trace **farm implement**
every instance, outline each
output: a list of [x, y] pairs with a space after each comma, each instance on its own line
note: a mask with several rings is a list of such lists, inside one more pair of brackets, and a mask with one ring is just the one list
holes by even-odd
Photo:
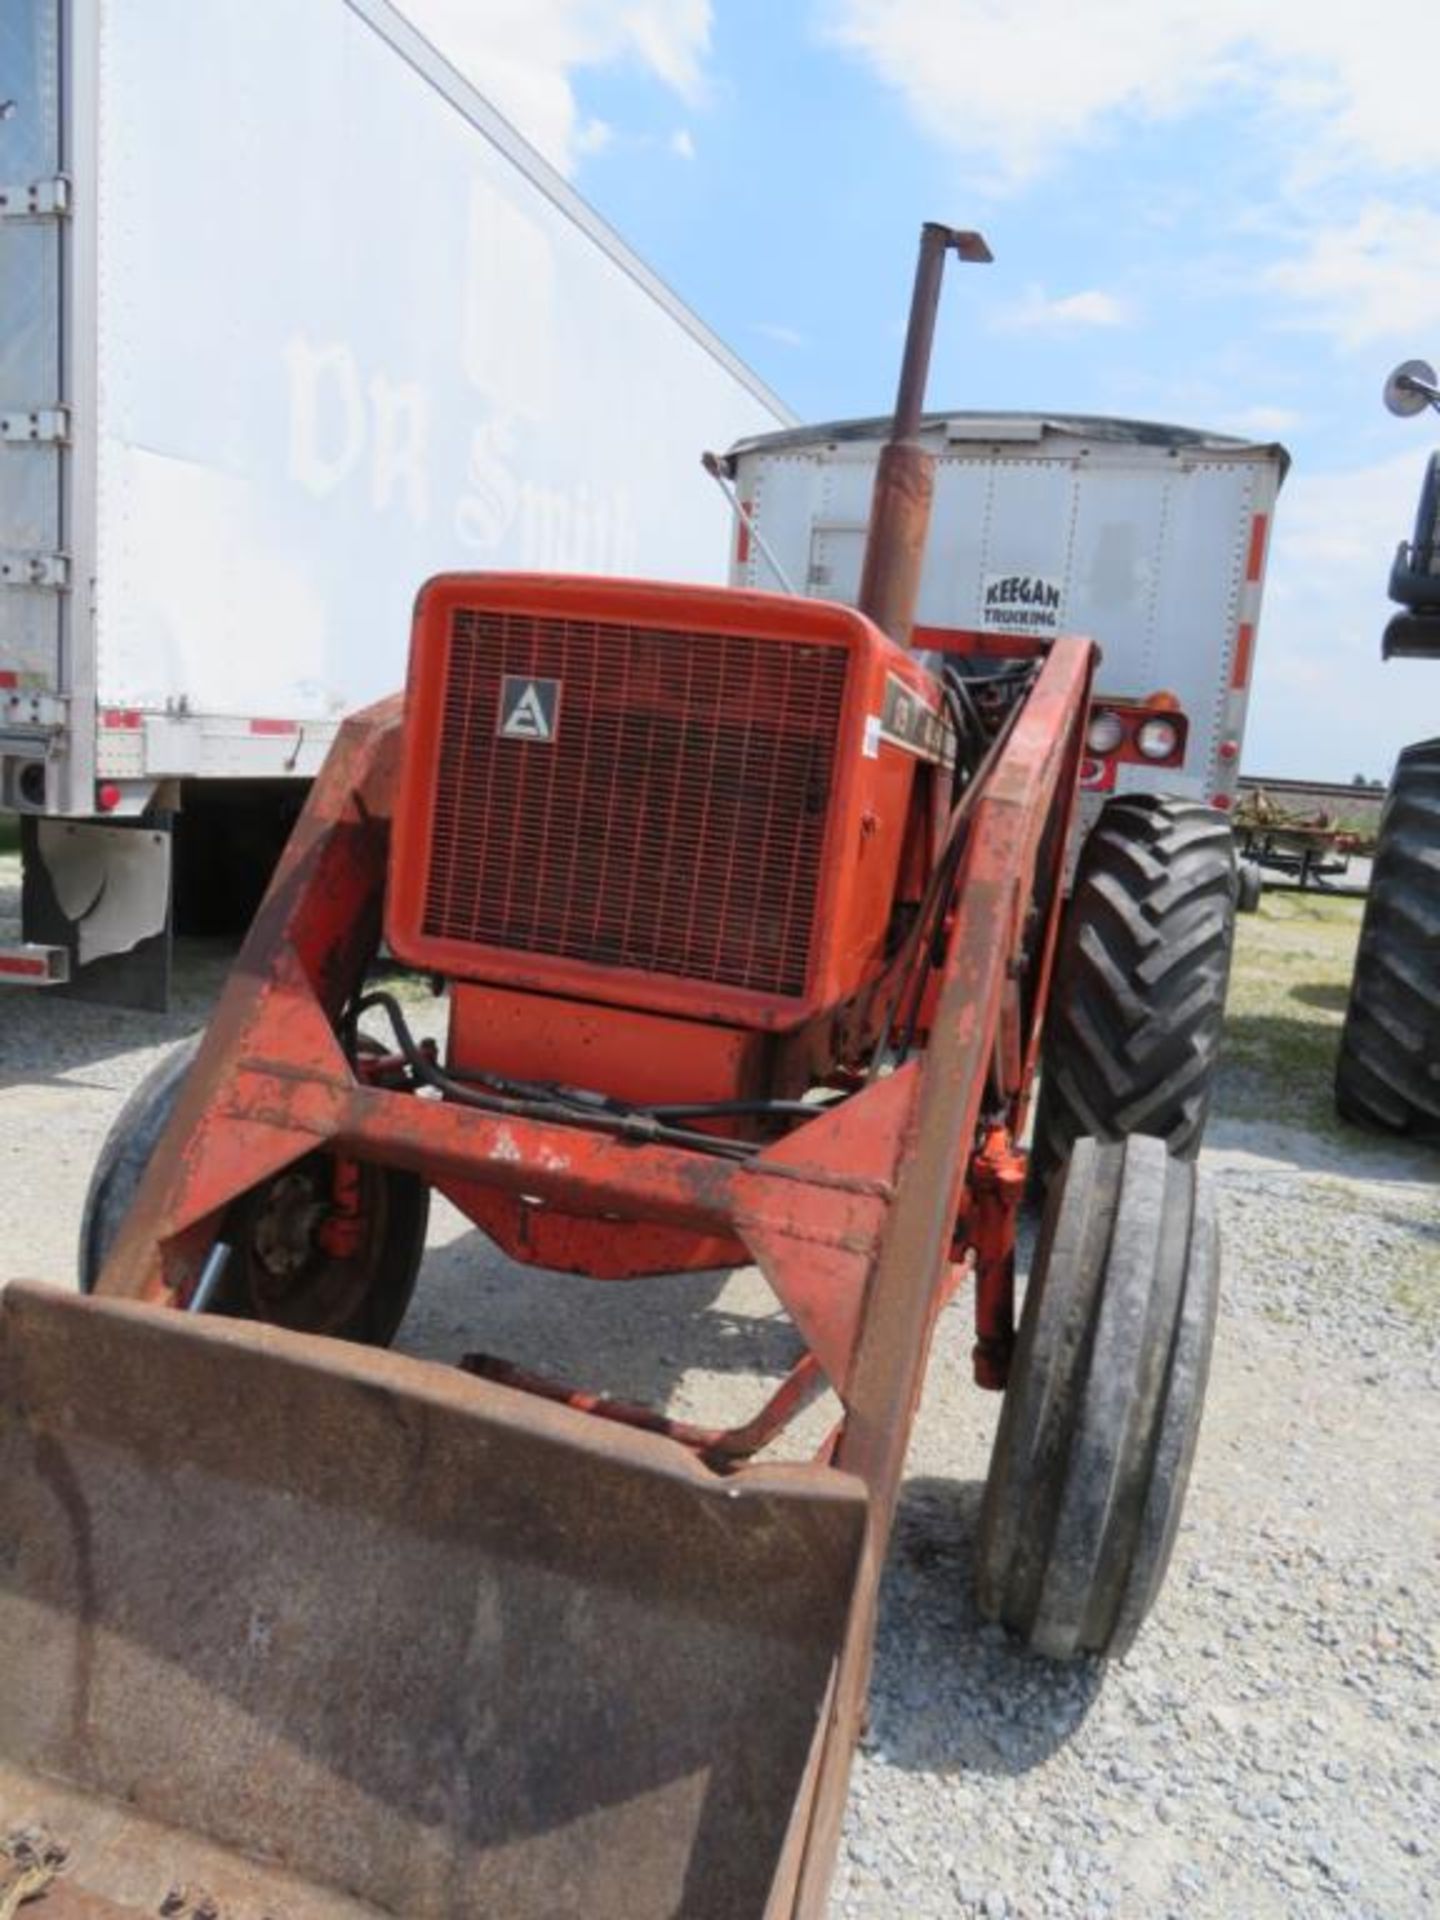
[[[1085, 740], [1094, 647], [1064, 635], [973, 671], [908, 649], [930, 482], [913, 437], [945, 251], [983, 258], [979, 237], [926, 227], [894, 436], [878, 477], [860, 607], [728, 589], [509, 574], [437, 577], [418, 596], [407, 692], [345, 723], [199, 1047], [163, 1064], [122, 1115], [91, 1188], [79, 1296], [13, 1285], [0, 1302], [0, 1799], [29, 1836], [12, 1851], [44, 1915], [591, 1915], [603, 1920], [822, 1914], [864, 1706], [881, 1574], [937, 1316], [959, 1288], [973, 1299], [975, 1379], [1005, 1394], [977, 1549], [981, 1609], [1047, 1656], [1123, 1653], [1164, 1576], [1195, 1438], [1216, 1304], [1215, 1222], [1196, 1169], [1198, 1068], [1142, 1044], [1114, 1106], [1072, 1084], [1020, 1327], [1013, 1274], [1026, 1116], [1047, 1011], [1084, 956], [1062, 953], [1065, 853]], [[754, 1262], [800, 1335], [801, 1358], [740, 1425], [706, 1429], [486, 1359], [455, 1367], [388, 1351], [417, 1280], [429, 1191], [441, 1192], [516, 1263], [616, 1284]], [[1137, 1036], [1168, 1025], [1168, 973], [1228, 937], [1234, 873], [1217, 883], [1211, 816], [1144, 804], [1113, 816], [1094, 894], [1129, 829], [1166, 906], [1130, 984]], [[416, 1038], [405, 1004], [369, 979], [380, 945], [446, 988], [444, 1044]], [[835, 1420], [813, 1458], [776, 1457], [797, 1413], [828, 1392]]]

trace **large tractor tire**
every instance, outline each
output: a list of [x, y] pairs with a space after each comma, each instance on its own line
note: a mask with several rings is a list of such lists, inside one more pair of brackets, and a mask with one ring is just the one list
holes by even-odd
[[1137, 1132], [1161, 1139], [1177, 1157], [1193, 1157], [1199, 1149], [1218, 1060], [1233, 938], [1237, 885], [1233, 835], [1222, 814], [1192, 801], [1135, 794], [1107, 801], [1082, 850], [1062, 929], [1044, 1034], [1032, 1156], [1035, 1190], [1043, 1192], [1079, 1136], [1115, 1141]]
[[1382, 816], [1337, 1064], [1336, 1099], [1341, 1116], [1360, 1125], [1392, 1132], [1440, 1136], [1440, 741], [1413, 744], [1401, 753]]
[[1077, 1140], [1063, 1174], [1053, 1184], [1033, 1266], [983, 1499], [977, 1562], [978, 1601], [982, 1612], [1049, 1658], [1124, 1655], [1159, 1592], [1171, 1555], [1199, 1428], [1216, 1318], [1219, 1263], [1213, 1196], [1194, 1164], [1171, 1156], [1159, 1140], [1138, 1137], [1119, 1143]]
[[[413, 1174], [366, 1164], [360, 1167], [360, 1212], [365, 1224], [364, 1240], [355, 1253], [339, 1256], [326, 1252], [318, 1232], [330, 1211], [334, 1162], [318, 1151], [256, 1187], [229, 1207], [220, 1236], [232, 1250], [213, 1309], [234, 1316], [379, 1346], [388, 1346], [397, 1333], [414, 1292], [424, 1248], [429, 1202], [426, 1184]], [[79, 1262], [80, 1290], [91, 1293], [176, 1103], [200, 1042], [196, 1035], [167, 1054], [133, 1092], [108, 1133], [89, 1185], [82, 1221]]]

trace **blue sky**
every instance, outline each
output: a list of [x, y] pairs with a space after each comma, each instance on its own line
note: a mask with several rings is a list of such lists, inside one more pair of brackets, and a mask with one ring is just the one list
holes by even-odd
[[403, 9], [800, 415], [822, 420], [889, 407], [919, 224], [926, 217], [985, 230], [997, 262], [951, 274], [931, 373], [933, 405], [1120, 413], [1284, 441], [1296, 461], [1278, 513], [1245, 760], [1259, 774], [1385, 777], [1401, 744], [1440, 729], [1440, 664], [1379, 662], [1393, 546], [1409, 532], [1434, 416], [1398, 422], [1379, 405], [1384, 375], [1402, 357], [1440, 358], [1440, 103], [1432, 74], [1433, 11], [1409, 0], [1327, 9], [1303, 0], [936, 0], [402, 0]]

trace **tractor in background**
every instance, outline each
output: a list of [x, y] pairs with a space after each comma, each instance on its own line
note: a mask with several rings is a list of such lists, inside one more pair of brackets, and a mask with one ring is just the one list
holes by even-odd
[[[1341, 1117], [1372, 1129], [1425, 1136], [1440, 1136], [1440, 737], [1405, 746], [1398, 757], [1381, 817], [1336, 1070], [1336, 1101]], [[1389, 596], [1401, 609], [1389, 619], [1382, 640], [1383, 658], [1440, 659], [1440, 452], [1432, 452], [1425, 468], [1412, 539], [1399, 545], [1390, 575]], [[1401, 364], [1385, 382], [1384, 403], [1398, 418], [1440, 409], [1440, 387], [1430, 364], [1414, 359]]]

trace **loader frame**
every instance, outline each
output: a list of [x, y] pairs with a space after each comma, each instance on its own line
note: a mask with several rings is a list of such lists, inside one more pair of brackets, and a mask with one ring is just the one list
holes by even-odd
[[[369, 709], [343, 726], [243, 949], [96, 1293], [174, 1310], [192, 1306], [230, 1202], [316, 1150], [422, 1174], [521, 1258], [600, 1277], [753, 1258], [800, 1330], [807, 1351], [771, 1401], [743, 1428], [712, 1432], [485, 1362], [491, 1393], [559, 1398], [590, 1417], [572, 1424], [598, 1459], [638, 1443], [630, 1427], [736, 1481], [764, 1470], [743, 1465], [828, 1380], [844, 1414], [806, 1475], [863, 1486], [866, 1514], [859, 1569], [825, 1708], [764, 1912], [773, 1916], [822, 1913], [866, 1694], [879, 1583], [937, 1313], [967, 1276], [975, 1292], [977, 1380], [1003, 1387], [1014, 1331], [1013, 1250], [1025, 1159], [1019, 1150], [1060, 916], [1064, 855], [1075, 799], [1095, 650], [1086, 639], [1057, 638], [958, 807], [954, 831], [963, 836], [942, 947], [921, 1022], [923, 1049], [745, 1160], [387, 1089], [352, 1068], [338, 1030], [378, 948], [403, 716], [398, 697]], [[377, 1353], [366, 1369], [401, 1386], [420, 1362]], [[628, 1233], [648, 1247], [649, 1260], [616, 1262], [614, 1244]]]

